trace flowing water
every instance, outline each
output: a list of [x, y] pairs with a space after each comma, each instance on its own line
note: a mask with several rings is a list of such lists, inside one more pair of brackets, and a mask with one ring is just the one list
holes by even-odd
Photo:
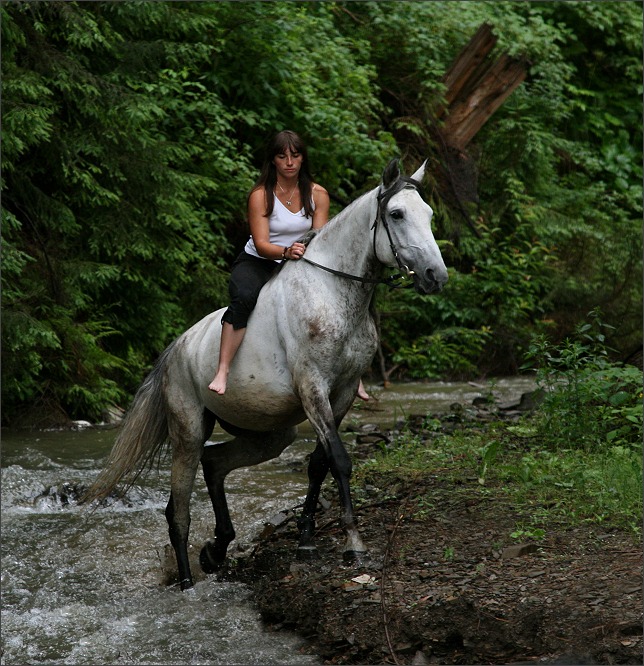
[[[77, 431], [23, 431], [2, 433], [2, 625], [2, 664], [317, 664], [321, 661], [300, 651], [303, 641], [286, 631], [272, 632], [263, 627], [247, 587], [201, 576], [193, 589], [184, 593], [164, 584], [165, 551], [168, 540], [164, 511], [169, 490], [169, 461], [143, 478], [127, 495], [127, 499], [92, 512], [77, 506], [69, 489], [78, 484], [87, 485], [97, 476], [102, 460], [111, 448], [117, 430], [109, 428], [90, 428]], [[302, 424], [298, 440], [276, 460], [233, 472], [226, 481], [231, 513], [237, 532], [237, 544], [249, 543], [273, 514], [302, 503], [306, 489], [305, 458], [315, 441], [309, 424]], [[445, 411], [453, 401], [467, 402], [491, 390], [500, 401], [511, 401], [535, 387], [530, 379], [513, 378], [482, 385], [447, 383], [397, 385], [386, 390], [367, 386], [373, 398], [368, 404], [358, 401], [343, 424], [375, 423], [384, 428], [392, 427], [397, 419], [410, 414]], [[191, 543], [197, 548], [212, 535], [213, 516], [203, 480], [198, 475], [192, 503]], [[224, 440], [225, 436], [217, 429], [211, 441]]]

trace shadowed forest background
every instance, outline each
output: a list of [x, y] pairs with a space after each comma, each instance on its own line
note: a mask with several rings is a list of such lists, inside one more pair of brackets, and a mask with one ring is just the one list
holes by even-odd
[[[640, 2], [3, 2], [2, 8], [2, 425], [47, 425], [80, 418], [99, 420], [111, 405], [124, 407], [165, 345], [204, 315], [227, 304], [228, 268], [247, 238], [246, 197], [258, 173], [266, 140], [276, 131], [289, 127], [305, 137], [315, 179], [330, 190], [333, 214], [377, 183], [387, 161], [399, 155], [407, 174], [429, 159], [425, 194], [434, 211], [434, 228], [451, 275], [444, 293], [428, 299], [406, 290], [378, 289], [376, 302], [382, 346], [373, 363], [372, 378], [463, 379], [517, 373], [535, 353], [535, 338], [546, 352], [580, 331], [602, 345], [612, 362], [631, 361], [642, 351], [642, 7]], [[487, 77], [496, 66], [519, 77], [505, 98], [499, 77]], [[494, 111], [485, 119], [466, 117], [479, 92], [495, 93], [476, 102]], [[487, 28], [489, 50], [482, 56], [472, 39]], [[470, 55], [468, 76], [460, 82], [453, 66]]]

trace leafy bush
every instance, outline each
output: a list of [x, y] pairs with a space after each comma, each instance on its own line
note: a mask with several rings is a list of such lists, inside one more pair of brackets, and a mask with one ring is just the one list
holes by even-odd
[[599, 451], [611, 446], [618, 446], [640, 451], [642, 444], [642, 373], [638, 368], [610, 361], [604, 330], [609, 327], [601, 322], [599, 311], [589, 313], [590, 322], [577, 325], [574, 336], [567, 338], [558, 345], [554, 345], [542, 335], [535, 339], [527, 355], [530, 365], [537, 365], [537, 383], [545, 392], [544, 401], [536, 419], [538, 433], [550, 448], [576, 448], [588, 451]]
[[411, 377], [416, 378], [440, 378], [447, 374], [454, 378], [467, 378], [476, 374], [481, 353], [491, 334], [489, 328], [485, 326], [475, 330], [462, 327], [454, 327], [442, 329], [431, 335], [418, 337], [411, 345], [402, 345], [393, 356], [393, 361], [397, 363], [404, 363], [408, 369]]
[[411, 293], [382, 294], [378, 301], [382, 322], [382, 336], [384, 343], [395, 350], [393, 361], [404, 365], [412, 377], [467, 379], [483, 372], [515, 373], [521, 362], [521, 356], [528, 346], [532, 333], [542, 327], [548, 293], [553, 281], [551, 268], [555, 254], [542, 243], [532, 238], [532, 229], [527, 225], [520, 225], [509, 233], [498, 227], [490, 228], [481, 222], [477, 226], [479, 237], [463, 239], [458, 253], [453, 252], [452, 262], [460, 264], [460, 270], [450, 270], [449, 280], [443, 292], [430, 298]]

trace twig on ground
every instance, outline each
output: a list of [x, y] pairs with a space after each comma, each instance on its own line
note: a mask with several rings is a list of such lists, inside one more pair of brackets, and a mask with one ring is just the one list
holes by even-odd
[[409, 493], [400, 507], [400, 504], [397, 510], [398, 514], [394, 525], [389, 536], [383, 559], [381, 578], [381, 593], [380, 598], [384, 629], [385, 635], [390, 653], [396, 665], [401, 666], [397, 658], [392, 644], [388, 626], [388, 621], [385, 597], [385, 586], [387, 571], [387, 563], [391, 552], [398, 527], [405, 514], [410, 495]]

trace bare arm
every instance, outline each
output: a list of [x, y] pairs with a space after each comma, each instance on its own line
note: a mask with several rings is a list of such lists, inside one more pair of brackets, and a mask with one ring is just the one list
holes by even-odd
[[[270, 243], [269, 218], [265, 215], [266, 205], [265, 193], [263, 188], [258, 188], [252, 192], [249, 198], [248, 215], [250, 230], [255, 247], [259, 255], [267, 259], [287, 259], [296, 260], [302, 257], [307, 248], [301, 243], [296, 242], [287, 248]], [[312, 225], [312, 229], [318, 229], [327, 224], [330, 204], [328, 192], [322, 187], [316, 184], [313, 189], [312, 195], [315, 203], [315, 208]]]

